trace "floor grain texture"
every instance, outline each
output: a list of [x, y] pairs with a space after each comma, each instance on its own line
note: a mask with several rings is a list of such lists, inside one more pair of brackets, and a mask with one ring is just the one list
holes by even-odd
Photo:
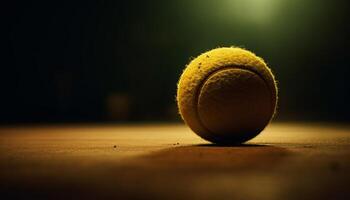
[[128, 199], [259, 199], [263, 200], [286, 199], [350, 199], [350, 127], [330, 124], [273, 123], [257, 137], [242, 146], [215, 146], [199, 138], [184, 125], [174, 124], [124, 125], [63, 125], [0, 127], [0, 192], [3, 199], [101, 199], [105, 198]]

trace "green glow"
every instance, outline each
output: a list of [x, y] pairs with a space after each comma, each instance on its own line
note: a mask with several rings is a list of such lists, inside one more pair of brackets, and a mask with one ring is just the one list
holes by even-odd
[[253, 23], [257, 25], [265, 25], [269, 23], [273, 17], [276, 12], [277, 6], [278, 8], [277, 1], [278, 0], [227, 0], [226, 4], [228, 4], [225, 6], [231, 7], [230, 15], [236, 19], [237, 21], [241, 21], [251, 23]]

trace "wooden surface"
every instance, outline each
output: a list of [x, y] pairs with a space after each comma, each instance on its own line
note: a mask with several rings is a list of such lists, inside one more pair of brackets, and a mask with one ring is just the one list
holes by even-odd
[[258, 136], [245, 145], [229, 147], [211, 145], [198, 137], [183, 125], [173, 124], [145, 125], [80, 125], [4, 127], [0, 128], [0, 189], [1, 199], [12, 199], [16, 198], [29, 199], [92, 199], [105, 198], [126, 199], [261, 199], [265, 200], [284, 199], [350, 199], [350, 127], [333, 125], [315, 124], [274, 123]]

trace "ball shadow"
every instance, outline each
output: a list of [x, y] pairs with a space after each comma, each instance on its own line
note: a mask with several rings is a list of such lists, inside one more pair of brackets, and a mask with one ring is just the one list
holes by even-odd
[[246, 143], [236, 144], [229, 145], [227, 144], [223, 144], [207, 143], [202, 143], [204, 144], [199, 144], [193, 145], [191, 146], [204, 147], [247, 147], [245, 148], [252, 147], [269, 147], [269, 145], [255, 144]]
[[176, 173], [180, 171], [184, 172], [185, 171], [196, 173], [204, 172], [206, 173], [211, 172], [230, 171], [232, 172], [240, 170], [261, 170], [270, 169], [282, 163], [291, 153], [286, 149], [281, 147], [268, 145], [250, 144], [242, 144], [233, 146], [212, 144], [195, 144], [197, 145], [180, 146], [158, 151], [135, 158], [135, 162], [140, 166], [157, 171], [167, 170]]

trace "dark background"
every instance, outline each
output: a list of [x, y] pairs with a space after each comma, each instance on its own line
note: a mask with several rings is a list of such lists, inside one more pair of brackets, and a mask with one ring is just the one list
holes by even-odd
[[90, 0], [74, 1], [63, 0], [57, 1], [8, 1], [2, 8], [2, 14], [1, 77], [0, 123], [64, 122], [97, 122], [160, 121], [179, 120], [175, 101], [176, 83], [185, 65], [194, 57], [215, 47], [235, 45], [249, 49], [265, 59], [274, 72], [279, 82], [280, 96], [278, 120], [316, 120], [345, 122], [350, 121], [350, 98], [348, 77], [350, 64], [348, 51], [349, 43], [349, 2], [337, 0], [331, 1], [307, 0], [186, 0], [166, 1], [162, 0], [144, 1], [94, 1]]

